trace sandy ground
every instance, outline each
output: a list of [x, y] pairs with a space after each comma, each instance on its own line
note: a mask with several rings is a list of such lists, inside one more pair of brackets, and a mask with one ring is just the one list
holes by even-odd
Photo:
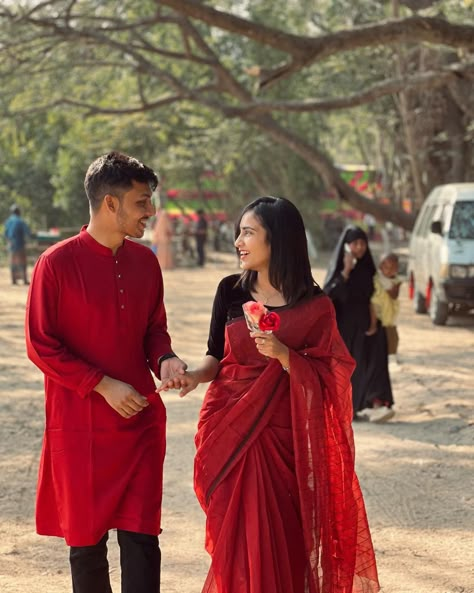
[[[435, 328], [426, 316], [415, 316], [403, 289], [401, 296], [400, 348], [399, 363], [391, 366], [397, 413], [394, 419], [385, 425], [358, 423], [355, 427], [358, 472], [364, 494], [378, 561], [380, 579], [384, 593], [474, 593], [474, 434], [473, 418], [474, 318], [459, 317], [449, 321], [448, 326]], [[23, 322], [26, 288], [9, 286], [7, 270], [0, 269], [0, 592], [5, 593], [63, 593], [70, 590], [67, 550], [62, 540], [37, 536], [34, 527], [34, 501], [36, 476], [43, 428], [42, 375], [25, 357]], [[192, 491], [193, 439], [198, 412], [204, 391], [200, 389], [181, 401], [173, 392], [165, 395], [168, 414], [168, 449], [165, 470], [162, 547], [162, 592], [167, 593], [199, 593], [207, 571], [208, 559], [203, 549], [203, 515]], [[236, 271], [234, 259], [223, 257], [208, 263], [205, 269], [165, 271], [166, 300], [174, 349], [192, 365], [198, 363], [205, 349], [212, 299], [217, 283], [223, 275]], [[115, 592], [120, 590], [117, 545], [112, 532], [109, 548], [112, 579]], [[321, 282], [324, 276], [322, 269], [314, 268], [315, 278]]]

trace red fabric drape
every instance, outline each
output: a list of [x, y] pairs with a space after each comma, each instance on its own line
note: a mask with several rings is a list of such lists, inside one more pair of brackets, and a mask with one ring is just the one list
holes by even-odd
[[355, 365], [337, 331], [333, 306], [327, 297], [321, 296], [281, 313], [281, 326], [276, 334], [290, 349], [290, 376], [283, 371], [278, 360], [268, 360], [259, 354], [242, 318], [227, 325], [225, 356], [219, 374], [208, 389], [201, 412], [196, 440], [195, 491], [206, 514], [206, 548], [213, 558], [203, 593], [376, 593], [379, 589], [374, 554], [361, 491], [355, 474], [350, 377]]

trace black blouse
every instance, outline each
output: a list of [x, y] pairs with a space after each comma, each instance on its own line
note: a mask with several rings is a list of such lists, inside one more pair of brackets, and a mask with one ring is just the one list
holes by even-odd
[[[208, 342], [208, 348], [206, 354], [213, 356], [220, 361], [224, 356], [225, 328], [226, 323], [236, 318], [243, 316], [242, 305], [246, 302], [254, 299], [249, 291], [243, 289], [240, 285], [235, 286], [241, 274], [233, 274], [222, 279], [219, 284], [216, 293], [213, 306]], [[286, 305], [275, 307], [265, 305], [269, 311], [284, 309]], [[318, 286], [315, 286], [315, 295], [322, 292]]]

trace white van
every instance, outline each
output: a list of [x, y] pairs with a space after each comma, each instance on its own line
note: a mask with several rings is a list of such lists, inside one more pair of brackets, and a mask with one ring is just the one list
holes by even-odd
[[424, 202], [416, 221], [410, 240], [408, 265], [409, 295], [414, 301], [415, 313], [429, 313], [434, 325], [444, 325], [451, 313], [457, 310], [469, 311], [474, 308], [474, 183], [460, 183], [443, 185], [435, 187]]

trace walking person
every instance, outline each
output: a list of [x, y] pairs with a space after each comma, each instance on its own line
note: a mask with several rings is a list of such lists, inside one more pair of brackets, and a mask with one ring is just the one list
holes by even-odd
[[373, 279], [376, 269], [370, 250], [366, 233], [360, 227], [352, 226], [347, 226], [341, 234], [331, 259], [325, 281], [324, 290], [334, 303], [338, 328], [345, 343], [356, 364], [351, 380], [354, 419], [358, 419], [357, 414], [366, 407], [367, 367], [368, 362], [367, 343], [367, 336], [376, 332], [371, 323], [371, 307], [370, 303], [374, 288]]
[[85, 179], [85, 188], [90, 207], [90, 221], [78, 235], [54, 245], [43, 253], [35, 266], [27, 303], [26, 338], [28, 355], [45, 375], [46, 421], [39, 475], [36, 510], [37, 533], [44, 535], [63, 537], [69, 546], [73, 593], [111, 593], [107, 555], [108, 531], [115, 528], [119, 542], [123, 593], [157, 593], [160, 589], [160, 551], [158, 537], [160, 531], [163, 463], [165, 452], [165, 408], [155, 389], [152, 372], [163, 379], [184, 371], [186, 365], [172, 352], [163, 299], [163, 283], [158, 261], [150, 249], [125, 237], [142, 238], [149, 217], [155, 214], [151, 196], [158, 183], [156, 174], [136, 159], [113, 151], [96, 159], [89, 167]]
[[31, 237], [31, 232], [26, 222], [22, 219], [20, 208], [16, 205], [12, 205], [10, 209], [10, 215], [5, 222], [4, 234], [7, 241], [10, 255], [11, 284], [16, 285], [21, 278], [24, 285], [29, 285], [27, 273], [27, 260], [26, 245], [27, 239]]
[[[243, 273], [229, 276], [220, 281], [214, 302], [206, 357], [201, 366], [163, 384], [162, 389], [179, 388], [181, 397], [201, 383], [211, 381], [200, 412], [197, 436], [194, 480], [195, 492], [206, 514], [206, 548], [213, 559], [202, 593], [258, 593], [351, 592], [376, 593], [379, 589], [375, 560], [362, 495], [354, 469], [351, 390], [350, 377], [355, 365], [337, 329], [333, 305], [312, 278], [303, 220], [297, 208], [285, 198], [260, 197], [245, 207], [237, 223], [235, 243]], [[272, 319], [274, 331], [250, 331], [247, 327], [241, 307], [249, 301], [258, 308], [265, 307]]]
[[197, 262], [199, 267], [204, 267], [206, 258], [205, 253], [205, 247], [207, 240], [208, 228], [208, 224], [203, 210], [200, 209], [196, 211], [198, 218], [196, 222], [195, 233], [196, 247], [198, 262]]

